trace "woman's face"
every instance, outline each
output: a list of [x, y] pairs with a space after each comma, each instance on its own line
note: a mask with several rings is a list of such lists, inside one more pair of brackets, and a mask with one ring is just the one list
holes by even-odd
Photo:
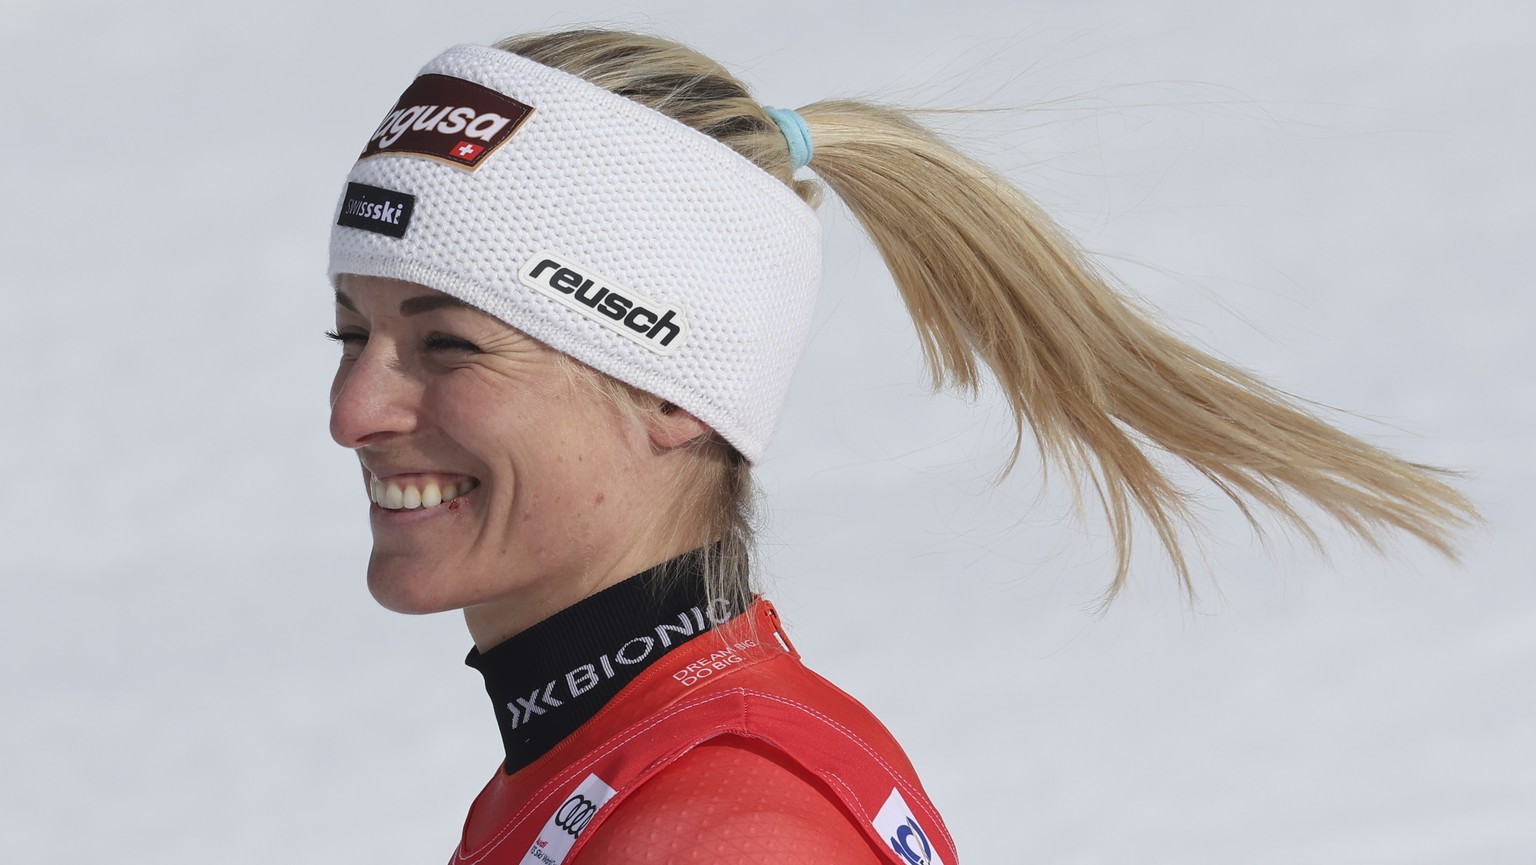
[[645, 424], [570, 374], [554, 351], [492, 317], [434, 290], [401, 281], [347, 276], [337, 294], [336, 328], [343, 354], [331, 390], [331, 434], [339, 444], [357, 451], [368, 496], [374, 546], [367, 571], [370, 591], [386, 608], [415, 613], [502, 605], [519, 622], [503, 629], [513, 632], [653, 563], [634, 547], [657, 504], [646, 458], [654, 455]]

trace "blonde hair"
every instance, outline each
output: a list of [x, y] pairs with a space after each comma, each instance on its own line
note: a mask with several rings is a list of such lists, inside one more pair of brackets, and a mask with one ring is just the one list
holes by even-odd
[[[1450, 557], [1454, 531], [1480, 518], [1471, 502], [1446, 482], [1447, 471], [1409, 462], [1338, 430], [1268, 384], [1176, 337], [1109, 283], [1068, 235], [1021, 191], [896, 109], [855, 101], [827, 100], [799, 108], [815, 140], [810, 167], [861, 223], [888, 265], [916, 327], [934, 387], [975, 393], [986, 370], [994, 377], [1012, 413], [1016, 438], [1000, 474], [1015, 466], [1028, 428], [1046, 465], [1063, 469], [1077, 488], [1096, 492], [1114, 539], [1118, 562], [1105, 601], [1120, 591], [1128, 575], [1134, 522], [1139, 513], [1152, 526], [1186, 588], [1192, 591], [1182, 532], [1196, 523], [1193, 498], [1152, 458], [1157, 451], [1177, 456], [1229, 497], [1262, 535], [1259, 510], [1268, 511], [1319, 547], [1318, 534], [1296, 505], [1307, 500], [1375, 549], [1390, 530], [1405, 531]], [[815, 204], [818, 185], [793, 178], [786, 139], [745, 87], [718, 64], [690, 49], [657, 37], [616, 31], [579, 30], [511, 38], [496, 46], [571, 73], [646, 105], [723, 142]], [[735, 533], [750, 547], [751, 524], [730, 524]]]

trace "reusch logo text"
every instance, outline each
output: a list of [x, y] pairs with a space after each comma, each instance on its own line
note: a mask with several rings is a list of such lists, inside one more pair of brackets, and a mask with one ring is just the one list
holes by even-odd
[[399, 238], [404, 236], [409, 225], [415, 202], [414, 195], [349, 181], [337, 221], [338, 225], [360, 229]]
[[427, 74], [419, 77], [410, 85], [370, 138], [359, 159], [386, 154], [411, 153], [443, 161], [473, 171], [495, 150], [511, 137], [533, 112], [532, 107], [489, 88], [461, 79], [439, 74]]
[[685, 313], [681, 307], [651, 300], [588, 269], [547, 253], [539, 253], [520, 270], [520, 279], [526, 285], [551, 297], [658, 354], [671, 355], [688, 339], [688, 329]]

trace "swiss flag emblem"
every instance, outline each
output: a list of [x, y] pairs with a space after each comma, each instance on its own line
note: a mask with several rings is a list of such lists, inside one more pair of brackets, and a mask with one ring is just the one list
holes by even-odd
[[451, 149], [451, 155], [455, 158], [467, 162], [472, 162], [479, 154], [485, 150], [484, 145], [475, 144], [466, 140], [462, 140]]

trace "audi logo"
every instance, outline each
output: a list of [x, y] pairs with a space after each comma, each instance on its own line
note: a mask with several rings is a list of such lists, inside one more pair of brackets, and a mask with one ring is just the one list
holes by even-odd
[[555, 824], [574, 838], [585, 829], [598, 809], [598, 804], [579, 793], [565, 801], [557, 811], [555, 817]]

